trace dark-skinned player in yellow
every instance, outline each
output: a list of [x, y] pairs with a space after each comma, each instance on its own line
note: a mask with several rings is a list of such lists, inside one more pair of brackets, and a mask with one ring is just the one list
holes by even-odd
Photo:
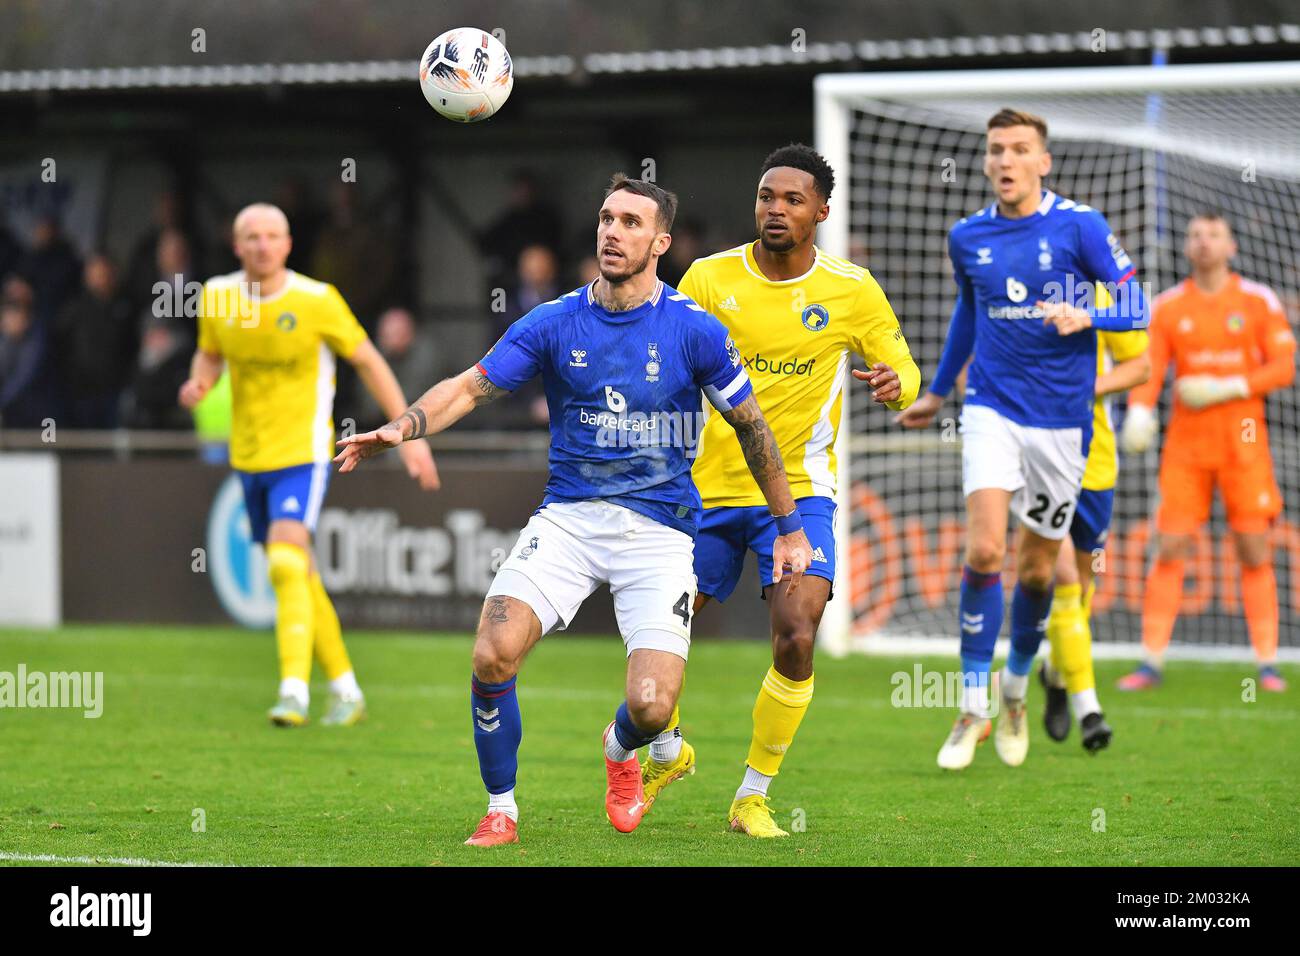
[[[783, 519], [769, 514], [762, 495], [721, 416], [710, 416], [703, 430], [692, 473], [704, 506], [694, 557], [698, 588], [695, 611], [710, 599], [725, 601], [738, 583], [747, 550], [758, 556], [761, 594], [770, 611], [773, 664], [763, 678], [753, 713], [753, 732], [743, 780], [728, 813], [731, 829], [756, 837], [786, 836], [774, 820], [766, 795], [812, 699], [814, 639], [834, 582], [837, 463], [834, 449], [851, 352], [864, 358], [870, 369], [852, 373], [871, 387], [874, 401], [899, 411], [911, 405], [918, 392], [920, 375], [889, 301], [869, 271], [814, 246], [816, 226], [827, 218], [835, 174], [825, 159], [808, 146], [793, 144], [773, 151], [762, 164], [755, 205], [757, 240], [693, 262], [678, 289], [728, 326], [779, 445], [797, 507], [814, 552], [800, 588], [792, 592], [773, 582], [772, 549]], [[642, 772], [648, 805], [670, 783], [695, 770], [694, 749], [681, 737], [676, 710], [667, 729], [654, 741]]]

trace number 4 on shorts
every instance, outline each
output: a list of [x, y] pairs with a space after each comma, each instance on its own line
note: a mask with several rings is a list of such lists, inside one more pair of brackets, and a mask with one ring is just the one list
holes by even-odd
[[689, 626], [691, 613], [689, 592], [684, 592], [673, 607], [673, 613], [678, 615], [682, 618], [684, 626]]

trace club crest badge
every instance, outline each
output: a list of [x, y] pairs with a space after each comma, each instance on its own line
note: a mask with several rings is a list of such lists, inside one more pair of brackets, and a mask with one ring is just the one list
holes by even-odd
[[808, 331], [818, 332], [824, 329], [829, 323], [829, 312], [822, 304], [812, 304], [803, 309], [801, 316], [802, 323]]
[[661, 357], [656, 343], [648, 343], [647, 349], [649, 360], [646, 364], [645, 368], [646, 378], [646, 382], [658, 382], [661, 369]]

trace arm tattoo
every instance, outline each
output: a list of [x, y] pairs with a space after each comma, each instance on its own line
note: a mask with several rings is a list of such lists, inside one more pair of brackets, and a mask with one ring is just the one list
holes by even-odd
[[[414, 440], [425, 436], [427, 429], [427, 420], [425, 412], [416, 404], [410, 408], [397, 420], [393, 423], [404, 435], [406, 440]], [[411, 424], [410, 432], [406, 433], [402, 426], [408, 420]]]
[[506, 391], [496, 386], [480, 370], [474, 369], [474, 383], [481, 395], [476, 396], [476, 404], [482, 404], [492, 401], [506, 393]]
[[777, 443], [755, 400], [751, 396], [726, 415], [735, 430], [746, 460], [755, 478], [760, 484], [784, 475], [783, 461]]

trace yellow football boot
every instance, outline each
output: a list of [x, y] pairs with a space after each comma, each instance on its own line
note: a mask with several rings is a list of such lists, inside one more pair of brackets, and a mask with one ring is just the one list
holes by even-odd
[[688, 743], [683, 741], [680, 753], [674, 761], [663, 764], [648, 757], [642, 766], [642, 782], [648, 811], [657, 797], [668, 785], [685, 776], [695, 774], [696, 761], [694, 748]]
[[774, 821], [765, 796], [761, 795], [752, 795], [740, 799], [734, 800], [729, 811], [730, 826], [733, 831], [742, 832], [750, 836], [760, 838], [788, 837], [788, 832], [780, 828]]

